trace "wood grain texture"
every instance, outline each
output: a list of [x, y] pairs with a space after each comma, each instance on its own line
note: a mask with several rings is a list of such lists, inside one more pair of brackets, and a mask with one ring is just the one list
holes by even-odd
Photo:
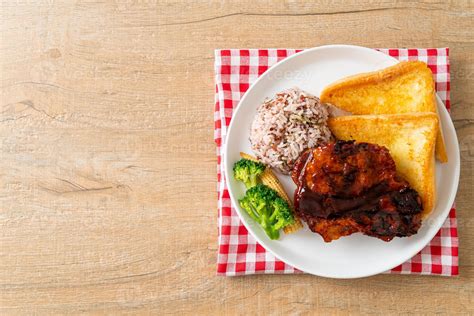
[[[472, 215], [474, 188], [474, 7], [472, 1], [318, 1], [314, 3], [286, 2], [224, 2], [92, 1], [82, 2], [45, 0], [2, 2], [1, 12], [0, 221], [0, 306], [2, 314], [129, 313], [236, 314], [379, 313], [473, 313], [474, 245], [474, 219]], [[457, 202], [460, 227], [460, 277], [454, 278], [383, 275], [359, 280], [331, 280], [305, 275], [216, 278], [216, 160], [213, 139], [213, 49], [234, 47], [279, 47], [302, 48], [334, 43], [346, 43], [374, 47], [450, 47], [452, 78], [452, 112], [462, 150], [462, 170]]]

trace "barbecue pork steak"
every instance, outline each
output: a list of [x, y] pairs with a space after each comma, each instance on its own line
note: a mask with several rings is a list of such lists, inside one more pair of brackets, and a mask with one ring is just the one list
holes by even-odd
[[311, 230], [321, 235], [326, 242], [358, 232], [384, 240], [389, 241], [396, 237], [403, 237], [416, 234], [421, 225], [422, 202], [417, 192], [410, 187], [409, 183], [397, 175], [395, 163], [386, 147], [368, 143], [357, 143], [353, 141], [338, 141], [305, 151], [299, 158], [292, 172], [292, 178], [297, 186], [294, 198], [295, 211], [308, 225]]

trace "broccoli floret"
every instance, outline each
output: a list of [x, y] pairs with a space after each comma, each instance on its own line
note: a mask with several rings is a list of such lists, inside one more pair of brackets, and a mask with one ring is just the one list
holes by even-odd
[[233, 168], [234, 174], [234, 179], [241, 181], [245, 184], [246, 188], [248, 189], [257, 185], [258, 181], [258, 176], [262, 174], [265, 169], [265, 165], [261, 163], [246, 159], [242, 159], [235, 163]]
[[294, 218], [291, 210], [287, 202], [279, 196], [277, 192], [265, 185], [261, 184], [259, 184], [247, 190], [246, 194], [239, 202], [240, 206], [249, 214], [251, 218], [259, 224], [264, 230], [270, 239], [279, 239], [279, 230], [290, 224], [294, 223]]

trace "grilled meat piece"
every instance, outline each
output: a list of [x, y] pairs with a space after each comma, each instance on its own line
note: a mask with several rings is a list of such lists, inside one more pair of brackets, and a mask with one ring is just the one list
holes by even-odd
[[305, 220], [312, 231], [320, 234], [326, 242], [357, 232], [389, 241], [396, 237], [410, 236], [416, 233], [421, 225], [421, 214], [422, 208], [421, 199], [416, 191], [410, 188], [409, 183], [397, 175], [395, 164], [388, 150], [384, 147], [368, 143], [356, 143], [352, 141], [338, 141], [316, 148], [305, 151], [300, 157], [296, 163], [292, 173], [293, 180], [297, 185], [294, 198], [295, 210], [303, 220]]

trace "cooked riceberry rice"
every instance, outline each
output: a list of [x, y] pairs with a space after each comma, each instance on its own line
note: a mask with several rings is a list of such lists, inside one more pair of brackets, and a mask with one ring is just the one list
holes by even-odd
[[276, 94], [274, 98], [265, 100], [258, 108], [257, 113], [251, 126], [250, 139], [252, 149], [260, 160], [266, 164], [285, 174], [289, 174], [295, 162], [299, 156], [305, 149], [315, 147], [322, 143], [328, 142], [331, 138], [331, 132], [327, 126], [328, 112], [326, 106], [322, 105], [319, 98], [297, 88], [292, 88]]

